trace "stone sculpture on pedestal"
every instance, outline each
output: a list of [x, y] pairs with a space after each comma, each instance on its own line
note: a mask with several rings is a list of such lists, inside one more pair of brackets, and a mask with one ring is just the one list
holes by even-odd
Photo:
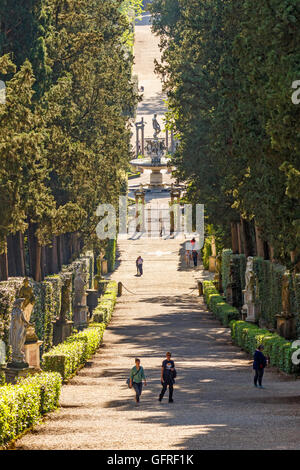
[[246, 270], [245, 277], [245, 289], [243, 290], [244, 304], [242, 308], [242, 312], [246, 317], [246, 321], [251, 322], [257, 322], [259, 317], [260, 312], [260, 308], [258, 288], [258, 282], [257, 277], [254, 271], [253, 262], [254, 261], [253, 257], [248, 257], [247, 260]]
[[74, 282], [74, 289], [73, 312], [74, 327], [78, 329], [82, 329], [86, 327], [88, 323], [87, 318], [87, 312], [88, 310], [87, 305], [86, 282], [86, 276], [81, 267], [81, 268], [77, 269]]
[[[24, 311], [24, 316], [29, 325], [32, 312], [34, 307], [35, 301], [35, 297], [32, 288], [29, 283], [29, 278], [25, 277], [23, 284], [18, 293], [17, 297], [24, 299], [22, 307], [23, 313]], [[26, 334], [26, 342], [33, 342], [38, 341], [37, 334], [36, 336], [34, 325], [30, 325], [27, 329]]]
[[14, 303], [11, 315], [11, 321], [9, 335], [9, 342], [12, 349], [12, 359], [8, 366], [8, 367], [19, 368], [28, 368], [29, 364], [25, 360], [25, 353], [24, 348], [25, 344], [27, 327], [30, 326], [29, 322], [26, 320], [22, 306], [24, 302], [25, 298], [17, 298]]

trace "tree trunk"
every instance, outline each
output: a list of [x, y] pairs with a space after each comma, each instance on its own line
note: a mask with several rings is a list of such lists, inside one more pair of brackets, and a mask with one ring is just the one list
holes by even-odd
[[242, 231], [241, 227], [241, 223], [237, 223], [236, 225], [237, 227], [238, 243], [238, 253], [241, 254], [243, 253], [242, 235], [241, 232]]
[[239, 252], [238, 232], [237, 222], [232, 222], [231, 225], [231, 230], [232, 246], [232, 250], [234, 254], [238, 254]]
[[4, 281], [8, 280], [8, 265], [7, 252], [6, 252], [0, 255], [0, 281]]
[[17, 276], [17, 272], [16, 259], [18, 255], [17, 251], [17, 247], [15, 243], [14, 237], [11, 233], [7, 238], [7, 256], [8, 272], [8, 276], [11, 277], [15, 277]]
[[261, 230], [257, 225], [255, 222], [256, 245], [257, 256], [261, 257], [265, 259], [266, 254], [265, 251], [264, 242], [262, 238], [261, 237]]
[[18, 232], [14, 235], [8, 236], [7, 240], [7, 244], [8, 270], [9, 276], [16, 276], [25, 277], [25, 261], [24, 238], [22, 232]]
[[42, 248], [40, 244], [39, 244], [35, 235], [35, 230], [36, 232], [37, 225], [30, 222], [28, 228], [28, 239], [30, 263], [30, 276], [32, 276], [35, 281], [39, 282], [42, 280], [41, 257]]
[[58, 236], [57, 239], [57, 249], [58, 267], [58, 271], [60, 271], [62, 267], [63, 263], [63, 259], [62, 244], [61, 236]]
[[242, 218], [241, 219], [241, 226], [242, 238], [244, 249], [244, 253], [246, 257], [247, 258], [254, 255], [252, 243], [251, 234], [251, 230], [250, 223], [246, 220]]
[[274, 250], [273, 246], [270, 243], [268, 244], [269, 248], [270, 258], [271, 262], [275, 262]]

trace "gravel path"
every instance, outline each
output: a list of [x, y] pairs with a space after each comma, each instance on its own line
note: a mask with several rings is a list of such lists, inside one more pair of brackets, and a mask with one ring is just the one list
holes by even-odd
[[[50, 415], [45, 422], [17, 442], [17, 449], [191, 449], [299, 449], [299, 382], [286, 378], [271, 370], [266, 371], [265, 390], [254, 389], [252, 385], [252, 373], [249, 357], [231, 344], [229, 330], [221, 327], [204, 308], [202, 302], [191, 289], [195, 286], [195, 279], [204, 276], [203, 272], [185, 268], [179, 255], [181, 241], [141, 239], [137, 241], [120, 241], [120, 262], [114, 278], [122, 281], [127, 288], [139, 294], [133, 295], [125, 292], [118, 302], [113, 319], [105, 334], [103, 346], [87, 366], [67, 385], [63, 387], [60, 410]], [[174, 404], [169, 404], [166, 399], [160, 404], [157, 399], [160, 389], [160, 365], [167, 349], [172, 351], [178, 372]], [[134, 403], [132, 391], [127, 388], [125, 381], [135, 356], [140, 356], [150, 384], [145, 388], [139, 407]], [[143, 278], [135, 277], [135, 260], [138, 252], [145, 259], [145, 273]]]

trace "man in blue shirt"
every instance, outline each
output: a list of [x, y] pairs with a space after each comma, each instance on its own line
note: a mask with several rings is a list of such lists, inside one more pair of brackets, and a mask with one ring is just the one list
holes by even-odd
[[171, 360], [171, 353], [167, 351], [166, 356], [166, 360], [163, 361], [161, 371], [161, 378], [162, 390], [159, 396], [159, 401], [161, 402], [165, 393], [167, 389], [168, 386], [169, 388], [169, 403], [173, 403], [173, 386], [175, 382], [174, 377], [175, 379], [175, 365], [173, 360]]
[[257, 381], [259, 385], [259, 388], [263, 388], [262, 383], [262, 379], [264, 374], [264, 370], [267, 364], [267, 362], [266, 358], [263, 353], [264, 345], [259, 345], [254, 354], [253, 363], [253, 368], [255, 371], [254, 382], [254, 386], [257, 387]]

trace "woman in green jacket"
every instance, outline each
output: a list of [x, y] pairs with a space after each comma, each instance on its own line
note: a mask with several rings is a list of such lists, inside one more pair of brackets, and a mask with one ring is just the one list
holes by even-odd
[[135, 361], [135, 366], [131, 369], [130, 376], [130, 380], [129, 387], [131, 388], [133, 387], [136, 393], [135, 399], [136, 403], [139, 403], [142, 392], [143, 384], [143, 380], [145, 386], [147, 385], [144, 370], [142, 366], [140, 364], [140, 359], [136, 358]]

